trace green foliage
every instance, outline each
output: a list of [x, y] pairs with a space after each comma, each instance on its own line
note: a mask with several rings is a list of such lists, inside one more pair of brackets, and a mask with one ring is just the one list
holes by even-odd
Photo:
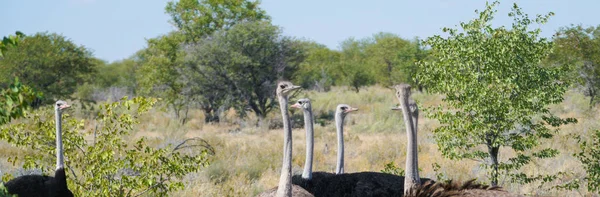
[[584, 28], [580, 25], [575, 26], [565, 27], [558, 30], [558, 31], [554, 38], [555, 45], [556, 45], [554, 53], [549, 58], [551, 63], [558, 64], [569, 64], [574, 65], [575, 68], [571, 74], [571, 76], [579, 87], [583, 90], [584, 94], [589, 97], [590, 108], [596, 105], [600, 100], [600, 26]]
[[5, 89], [0, 92], [0, 126], [7, 123], [14, 119], [25, 116], [27, 111], [35, 100], [42, 97], [40, 93], [36, 93], [29, 87], [24, 85], [19, 82], [18, 78], [15, 78], [13, 83], [9, 85], [9, 88]]
[[587, 188], [589, 192], [600, 192], [600, 130], [595, 130], [590, 137], [590, 140], [588, 141], [584, 139], [579, 136], [576, 138], [582, 151], [574, 154], [575, 157], [582, 163], [587, 174], [585, 180], [587, 183]]
[[260, 1], [234, 0], [180, 0], [176, 2], [174, 1], [168, 2], [165, 9], [167, 14], [171, 16], [172, 22], [178, 29], [178, 31], [185, 35], [185, 43], [193, 43], [199, 41], [206, 35], [209, 35], [216, 31], [223, 29], [228, 29], [240, 22], [258, 20], [268, 20], [269, 16], [259, 7]]
[[340, 58], [341, 53], [329, 49], [324, 45], [313, 42], [307, 41], [301, 43], [306, 54], [306, 58], [299, 65], [297, 72], [295, 72], [293, 78], [295, 83], [300, 85], [307, 89], [312, 89], [320, 91], [329, 91], [332, 85], [334, 85], [335, 81], [338, 77], [337, 73], [335, 70]]
[[416, 66], [415, 61], [419, 60], [421, 49], [417, 40], [415, 43], [401, 38], [396, 35], [388, 33], [378, 33], [368, 40], [368, 42], [365, 47], [366, 58], [365, 63], [372, 70], [374, 70], [375, 79], [376, 83], [386, 86], [390, 86], [400, 83], [407, 83], [416, 85], [412, 79], [416, 73]]
[[0, 57], [1, 59], [4, 55], [3, 54], [10, 48], [8, 47], [13, 47], [18, 46], [18, 44], [23, 37], [25, 36], [22, 32], [18, 31], [16, 31], [15, 35], [9, 35], [8, 37], [4, 36], [1, 43], [0, 41]]
[[17, 197], [17, 195], [13, 195], [9, 193], [8, 192], [3, 183], [0, 183], [0, 197]]
[[[171, 145], [167, 145], [162, 148], [155, 148], [149, 145], [145, 138], [133, 139], [131, 135], [135, 125], [139, 124], [138, 117], [152, 108], [157, 99], [138, 97], [130, 100], [124, 98], [117, 102], [102, 105], [96, 121], [98, 127], [95, 136], [92, 140], [87, 140], [86, 132], [81, 132], [84, 125], [84, 120], [78, 120], [64, 113], [63, 136], [66, 166], [69, 172], [67, 176], [69, 187], [76, 196], [138, 196], [143, 194], [154, 196], [166, 196], [170, 192], [184, 188], [182, 181], [183, 176], [209, 164], [207, 155], [212, 149], [182, 152], [177, 150], [181, 145], [172, 150]], [[10, 157], [9, 161], [13, 163], [22, 162], [25, 169], [40, 168], [45, 173], [52, 173], [54, 169], [55, 155], [54, 139], [55, 127], [53, 114], [49, 108], [38, 111], [33, 115], [27, 117], [23, 123], [14, 124], [2, 129], [0, 138], [15, 146], [33, 150], [22, 158]]]
[[[530, 177], [517, 170], [534, 160], [553, 157], [559, 153], [556, 149], [548, 148], [532, 152], [544, 139], [552, 138], [561, 125], [576, 122], [575, 118], [562, 119], [549, 112], [548, 105], [560, 103], [569, 84], [564, 80], [568, 70], [566, 66], [543, 67], [539, 63], [549, 54], [552, 48], [552, 42], [544, 38], [539, 38], [540, 29], [529, 30], [529, 26], [534, 22], [544, 24], [553, 13], [530, 20], [515, 3], [509, 16], [513, 18], [512, 29], [503, 27], [493, 28], [490, 23], [495, 12], [494, 8], [498, 3], [487, 4], [485, 11], [478, 12], [479, 17], [466, 23], [461, 23], [462, 31], [449, 28], [442, 29], [450, 35], [446, 38], [437, 35], [424, 40], [425, 45], [431, 46], [431, 61], [419, 61], [419, 71], [417, 78], [430, 92], [444, 94], [445, 106], [432, 107], [425, 110], [429, 117], [439, 120], [442, 126], [434, 130], [434, 137], [443, 156], [452, 159], [471, 159], [480, 160], [485, 168], [493, 186], [497, 185], [500, 174], [508, 176], [511, 181], [523, 184], [538, 180], [543, 180], [547, 176], [538, 176]], [[501, 161], [498, 156], [502, 147], [510, 148], [516, 152], [516, 157]]]
[[53, 102], [58, 98], [70, 98], [74, 92], [77, 85], [84, 82], [84, 76], [94, 72], [95, 63], [94, 65], [91, 52], [82, 46], [78, 46], [68, 39], [61, 35], [44, 33], [38, 33], [34, 35], [25, 37], [14, 50], [10, 50], [6, 51], [4, 59], [0, 60], [0, 86], [5, 86], [10, 83], [13, 77], [18, 77], [22, 82], [43, 93], [45, 98], [44, 102]]
[[[141, 95], [148, 95], [157, 96], [165, 99], [168, 104], [174, 111], [177, 118], [181, 119], [181, 123], [185, 123], [187, 119], [187, 113], [194, 104], [197, 104], [198, 95], [192, 93], [186, 86], [187, 81], [181, 81], [180, 72], [184, 69], [183, 60], [184, 54], [180, 47], [185, 44], [191, 44], [199, 41], [205, 36], [222, 29], [227, 29], [240, 22], [268, 19], [266, 13], [258, 7], [259, 2], [242, 1], [234, 0], [181, 0], [176, 2], [172, 1], [168, 3], [165, 9], [166, 13], [170, 15], [173, 23], [178, 30], [162, 36], [148, 40], [148, 48], [139, 52], [137, 56], [137, 60], [140, 64], [140, 71], [135, 75], [140, 88]], [[204, 107], [207, 108], [216, 109], [217, 106]], [[212, 115], [209, 117], [216, 117]]]
[[289, 79], [299, 64], [305, 56], [300, 43], [288, 37], [283, 36], [279, 27], [271, 25], [269, 21], [257, 21], [240, 23], [227, 30], [215, 32], [212, 36], [186, 48], [187, 54], [186, 63], [188, 67], [181, 74], [187, 78], [183, 81], [188, 81], [192, 92], [201, 93], [201, 102], [203, 106], [218, 106], [227, 98], [230, 105], [236, 108], [242, 117], [248, 108], [259, 117], [265, 117], [267, 113], [276, 107], [276, 98], [274, 93], [277, 79]]
[[381, 170], [382, 173], [386, 173], [395, 175], [400, 176], [404, 176], [405, 173], [404, 169], [403, 169], [395, 164], [395, 162], [391, 161], [393, 162], [387, 163], [386, 163], [383, 170]]

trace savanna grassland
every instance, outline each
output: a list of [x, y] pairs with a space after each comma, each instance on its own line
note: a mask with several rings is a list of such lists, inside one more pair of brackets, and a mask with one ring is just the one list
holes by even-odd
[[[205, 139], [215, 150], [215, 154], [210, 157], [211, 165], [184, 177], [185, 189], [170, 194], [173, 196], [250, 196], [277, 185], [282, 157], [282, 130], [277, 128], [281, 115], [276, 112], [270, 113], [264, 121], [252, 116], [245, 119], [238, 119], [233, 110], [224, 112], [221, 123], [205, 124], [203, 114], [198, 111], [190, 111], [189, 121], [183, 125], [170, 113], [158, 107], [140, 118], [141, 124], [135, 126], [132, 138], [146, 137], [156, 146], [179, 142], [185, 138], [198, 137]], [[314, 114], [316, 119], [315, 134], [314, 171], [333, 172], [335, 167], [336, 137], [332, 116], [333, 110], [338, 103], [345, 103], [360, 109], [347, 117], [344, 138], [346, 144], [346, 172], [371, 171], [382, 171], [386, 163], [393, 162], [404, 169], [406, 137], [401, 113], [389, 109], [398, 103], [391, 89], [378, 86], [373, 86], [363, 89], [358, 93], [346, 87], [334, 87], [330, 92], [302, 91], [295, 95], [290, 101], [304, 97], [312, 99]], [[583, 95], [575, 91], [569, 91], [566, 95], [563, 104], [551, 106], [552, 112], [562, 117], [573, 117], [579, 119], [577, 124], [564, 126], [552, 140], [544, 141], [539, 148], [554, 147], [561, 152], [558, 157], [534, 162], [524, 167], [523, 171], [531, 174], [542, 173], [554, 173], [559, 171], [572, 172], [572, 175], [563, 177], [554, 182], [540, 186], [538, 182], [520, 186], [504, 182], [500, 184], [510, 191], [529, 195], [572, 196], [587, 196], [585, 190], [565, 192], [551, 189], [551, 187], [580, 176], [584, 173], [580, 163], [571, 155], [580, 148], [570, 134], [582, 134], [600, 128], [598, 113], [598, 108], [590, 109]], [[432, 132], [439, 124], [421, 112], [419, 122], [419, 165], [421, 176], [435, 179], [438, 173], [445, 179], [464, 180], [476, 178], [482, 181], [487, 181], [484, 170], [480, 169], [477, 162], [468, 160], [454, 161], [442, 157], [432, 137]], [[300, 174], [304, 161], [305, 139], [301, 111], [291, 109], [293, 120], [293, 170], [295, 174]], [[6, 161], [6, 157], [23, 154], [24, 149], [15, 148], [4, 142], [0, 142], [1, 167], [5, 173], [17, 168]], [[412, 97], [423, 107], [438, 105], [441, 101], [441, 96], [415, 92]], [[90, 133], [94, 128], [94, 121], [86, 121], [83, 133]], [[85, 117], [82, 108], [76, 108], [68, 112], [76, 116]], [[509, 151], [503, 150], [500, 155], [505, 158], [514, 154]], [[433, 164], [439, 165], [440, 169], [434, 169]]]

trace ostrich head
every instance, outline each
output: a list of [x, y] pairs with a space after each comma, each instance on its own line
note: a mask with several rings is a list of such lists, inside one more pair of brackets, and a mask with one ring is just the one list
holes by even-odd
[[55, 104], [55, 110], [60, 111], [58, 112], [62, 112], [65, 108], [66, 109], [70, 107], [70, 105], [68, 105], [66, 101], [58, 100]]
[[277, 84], [276, 94], [279, 96], [286, 96], [294, 90], [301, 88], [300, 86], [293, 85], [291, 82], [287, 81], [282, 81]]
[[308, 110], [312, 108], [310, 99], [306, 98], [302, 98], [304, 99], [299, 99], [296, 103], [290, 106], [290, 107], [300, 109]]
[[339, 104], [336, 108], [336, 114], [341, 114], [344, 118], [348, 113], [359, 110], [357, 109], [359, 108], [354, 108], [346, 104]]
[[405, 97], [406, 98], [410, 97], [411, 93], [411, 86], [407, 84], [398, 84], [400, 85], [395, 85], [394, 87], [396, 90], [396, 95], [398, 99], [401, 99], [401, 97]]

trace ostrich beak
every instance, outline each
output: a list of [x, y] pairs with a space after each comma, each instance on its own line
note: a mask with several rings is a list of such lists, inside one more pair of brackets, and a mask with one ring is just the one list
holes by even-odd
[[344, 111], [347, 113], [354, 111], [358, 111], [358, 108], [351, 108]]
[[58, 108], [62, 109], [60, 110], [68, 108], [71, 106], [67, 104], [63, 104], [65, 105], [62, 105]]
[[292, 85], [294, 86], [290, 87], [290, 90], [294, 90], [299, 89], [302, 87], [300, 86]]
[[294, 104], [289, 107], [300, 109], [302, 107], [297, 103]]

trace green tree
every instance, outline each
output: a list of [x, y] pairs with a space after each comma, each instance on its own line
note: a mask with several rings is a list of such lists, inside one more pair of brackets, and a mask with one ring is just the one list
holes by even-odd
[[306, 52], [306, 58], [300, 64], [296, 73], [295, 71], [293, 78], [295, 82], [307, 89], [313, 89], [319, 91], [328, 91], [333, 84], [340, 83], [339, 76], [335, 68], [340, 61], [341, 54], [339, 51], [331, 50], [324, 45], [313, 42], [304, 42], [303, 48]]
[[21, 39], [26, 36], [21, 32], [20, 31], [16, 31], [15, 35], [10, 35], [7, 37], [5, 36], [0, 43], [0, 57], [1, 59], [4, 55], [3, 54], [11, 47], [17, 46]]
[[41, 94], [33, 91], [30, 87], [23, 85], [19, 82], [18, 78], [15, 78], [15, 81], [6, 89], [0, 91], [0, 126], [7, 123], [14, 119], [25, 116], [27, 111], [35, 100], [41, 98]]
[[584, 139], [580, 136], [576, 137], [578, 141], [581, 151], [573, 155], [583, 164], [586, 171], [586, 176], [585, 180], [587, 183], [587, 188], [589, 192], [600, 192], [600, 130], [596, 130], [592, 132], [589, 140]]
[[[168, 196], [169, 192], [185, 188], [182, 179], [185, 175], [196, 171], [209, 164], [208, 155], [215, 152], [205, 141], [197, 139], [188, 139], [177, 145], [165, 144], [163, 148], [156, 148], [149, 145], [145, 138], [136, 139], [132, 137], [132, 132], [139, 121], [139, 117], [153, 107], [157, 99], [139, 97], [128, 100], [126, 97], [119, 101], [101, 105], [99, 114], [95, 120], [99, 127], [91, 140], [85, 140], [89, 137], [86, 132], [82, 132], [85, 122], [72, 117], [67, 114], [63, 114], [63, 136], [66, 168], [69, 172], [67, 176], [70, 190], [77, 196], [120, 196], [124, 197], [143, 196]], [[33, 150], [26, 152], [24, 157], [9, 156], [9, 162], [22, 164], [23, 169], [41, 169], [44, 174], [54, 172], [55, 160], [55, 149], [54, 145], [55, 133], [54, 113], [52, 107], [43, 108], [28, 116], [22, 122], [5, 127], [0, 130], [0, 139], [16, 146]], [[182, 147], [205, 147], [200, 149], [182, 149]], [[6, 181], [11, 178], [8, 172], [2, 179]]]
[[374, 70], [375, 80], [378, 83], [385, 86], [389, 86], [400, 83], [406, 83], [413, 84], [412, 79], [416, 71], [415, 64], [417, 48], [415, 43], [405, 40], [394, 34], [388, 33], [379, 33], [370, 38], [365, 50], [366, 56], [366, 63], [370, 68]]
[[583, 90], [584, 95], [590, 98], [589, 103], [591, 108], [597, 104], [600, 100], [599, 96], [600, 94], [600, 26], [584, 28], [580, 25], [575, 26], [565, 27], [558, 30], [557, 34], [555, 35], [554, 40], [556, 47], [554, 53], [550, 56], [550, 60], [558, 64], [570, 64], [576, 66], [571, 76], [575, 79], [575, 83]]
[[[148, 48], [139, 52], [136, 59], [140, 64], [140, 71], [137, 76], [142, 95], [149, 95], [158, 96], [165, 99], [174, 111], [177, 118], [181, 119], [181, 123], [185, 123], [187, 119], [187, 113], [191, 106], [197, 103], [198, 96], [183, 84], [187, 83], [181, 80], [180, 71], [184, 69], [183, 59], [182, 46], [186, 44], [192, 44], [196, 42], [218, 30], [227, 29], [236, 24], [243, 21], [263, 20], [269, 18], [262, 9], [258, 8], [259, 2], [232, 0], [182, 0], [169, 2], [165, 8], [166, 13], [171, 16], [171, 21], [177, 30], [166, 35], [148, 40]], [[219, 103], [204, 103], [199, 104], [205, 108], [210, 107], [219, 105]]]
[[228, 29], [240, 22], [247, 21], [270, 19], [264, 10], [259, 7], [260, 1], [236, 0], [180, 0], [176, 2], [174, 1], [168, 2], [166, 9], [166, 13], [170, 15], [173, 23], [178, 29], [178, 31], [185, 35], [185, 43], [193, 43], [199, 41], [205, 36], [209, 35], [218, 30], [224, 29]]
[[[528, 30], [532, 23], [544, 24], [553, 13], [531, 19], [515, 4], [509, 14], [513, 21], [511, 30], [504, 27], [493, 28], [490, 24], [496, 11], [494, 7], [499, 3], [486, 4], [485, 10], [478, 12], [479, 18], [460, 24], [461, 30], [444, 27], [443, 31], [450, 34], [447, 38], [437, 35], [424, 40], [424, 44], [431, 47], [431, 61], [419, 62], [419, 72], [416, 77], [432, 93], [439, 93], [445, 95], [443, 106], [432, 107], [427, 109], [428, 116], [439, 120], [442, 126], [434, 130], [434, 137], [443, 156], [452, 159], [472, 159], [481, 161], [486, 170], [492, 185], [497, 185], [501, 174], [508, 176], [510, 181], [523, 184], [554, 177], [547, 175], [528, 175], [518, 170], [533, 160], [553, 157], [558, 154], [558, 150], [551, 148], [536, 148], [545, 139], [551, 138], [558, 130], [558, 126], [577, 121], [573, 119], [562, 119], [550, 113], [547, 105], [559, 103], [563, 100], [563, 95], [569, 85], [565, 80], [567, 70], [565, 66], [544, 67], [539, 64], [551, 51], [553, 43], [545, 38], [539, 38], [540, 29]], [[499, 158], [500, 148], [511, 148], [517, 156], [504, 160]]]
[[6, 51], [4, 59], [0, 60], [0, 85], [5, 87], [12, 82], [13, 77], [18, 77], [22, 82], [43, 93], [45, 99], [41, 102], [52, 102], [59, 98], [64, 99], [71, 98], [78, 84], [83, 84], [85, 75], [95, 71], [95, 66], [91, 52], [82, 46], [78, 46], [62, 35], [45, 33], [38, 33], [34, 35], [25, 37], [14, 50], [10, 50]]
[[191, 45], [188, 50], [188, 69], [181, 74], [186, 75], [194, 74], [189, 81], [194, 84], [188, 86], [199, 88], [205, 94], [223, 95], [230, 99], [232, 105], [242, 116], [248, 108], [259, 117], [264, 118], [268, 112], [276, 107], [275, 89], [277, 80], [291, 78], [298, 65], [305, 58], [301, 43], [282, 35], [280, 28], [271, 24], [267, 21], [250, 22], [240, 23], [227, 30], [219, 31], [195, 45]]
[[373, 70], [370, 66], [366, 64], [366, 59], [367, 55], [365, 51], [367, 46], [368, 42], [364, 40], [357, 40], [353, 38], [350, 38], [345, 40], [340, 44], [341, 52], [340, 62], [337, 65], [336, 72], [340, 72], [339, 77], [341, 83], [337, 85], [346, 85], [351, 87], [357, 92], [359, 92], [360, 88], [364, 86], [371, 85], [375, 83], [375, 75]]

